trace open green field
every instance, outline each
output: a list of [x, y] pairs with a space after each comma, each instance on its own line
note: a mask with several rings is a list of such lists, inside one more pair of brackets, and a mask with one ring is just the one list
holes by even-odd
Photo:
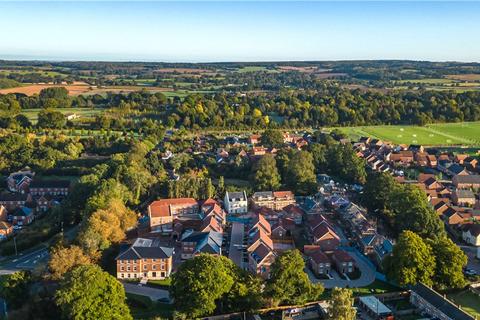
[[277, 73], [280, 71], [269, 69], [265, 68], [267, 67], [259, 66], [246, 66], [237, 70], [237, 72], [243, 73], [248, 72], [261, 72], [263, 71], [271, 73]]
[[[74, 113], [80, 116], [80, 120], [83, 117], [91, 117], [103, 112], [105, 110], [101, 109], [81, 108], [57, 108], [59, 109], [54, 109], [64, 114], [73, 113]], [[38, 113], [42, 110], [40, 109], [23, 109], [22, 114], [26, 116], [31, 122], [35, 124], [38, 120]]]
[[337, 128], [355, 140], [362, 136], [367, 136], [384, 140], [397, 144], [419, 144], [432, 146], [449, 145], [480, 145], [480, 122], [467, 122], [463, 123], [431, 124], [423, 127], [421, 126], [396, 125], [390, 126], [373, 126], [351, 127]]
[[448, 295], [448, 298], [457, 304], [459, 304], [465, 312], [466, 312], [477, 318], [480, 318], [480, 297], [471, 292], [467, 290], [465, 290], [458, 293]]

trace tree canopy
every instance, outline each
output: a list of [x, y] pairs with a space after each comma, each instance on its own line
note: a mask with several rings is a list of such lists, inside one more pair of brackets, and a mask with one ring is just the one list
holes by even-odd
[[74, 268], [66, 274], [64, 280], [61, 281], [60, 286], [56, 293], [56, 302], [61, 309], [64, 316], [71, 319], [95, 320], [100, 319], [121, 319], [128, 320], [132, 319], [128, 306], [126, 304], [125, 292], [122, 284], [98, 266], [94, 265], [85, 265]]
[[306, 302], [318, 299], [323, 292], [323, 287], [319, 284], [313, 284], [308, 277], [304, 270], [305, 263], [299, 251], [295, 249], [284, 252], [277, 257], [271, 267], [270, 278], [267, 283], [266, 289], [266, 296], [271, 298], [272, 304], [276, 305], [281, 304], [302, 304]]
[[255, 190], [259, 191], [278, 190], [281, 184], [280, 180], [281, 178], [277, 168], [276, 159], [271, 155], [267, 154], [260, 158], [256, 164], [252, 167], [252, 171], [253, 183]]
[[356, 320], [356, 310], [353, 306], [354, 300], [352, 296], [352, 291], [348, 289], [344, 288], [333, 288], [331, 295], [330, 302], [330, 306], [328, 310], [328, 318], [332, 320]]

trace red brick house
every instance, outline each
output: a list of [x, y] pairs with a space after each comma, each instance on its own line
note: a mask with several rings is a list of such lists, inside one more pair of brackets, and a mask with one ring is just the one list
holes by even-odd
[[29, 191], [32, 196], [42, 195], [63, 196], [63, 197], [68, 196], [71, 184], [69, 180], [40, 180], [34, 179], [29, 186]]
[[340, 274], [347, 274], [352, 273], [355, 269], [355, 262], [353, 258], [345, 251], [341, 250], [337, 250], [333, 252], [332, 257], [332, 261], [335, 268]]
[[32, 198], [30, 194], [20, 193], [13, 193], [5, 192], [0, 194], [0, 205], [4, 206], [7, 210], [13, 210], [19, 207], [24, 206], [28, 203], [32, 201]]
[[329, 275], [331, 271], [331, 265], [332, 265], [330, 260], [326, 254], [319, 250], [314, 251], [308, 254], [309, 258], [309, 263], [310, 267], [316, 276], [318, 276]]
[[153, 239], [137, 238], [133, 244], [128, 249], [121, 253], [116, 257], [117, 275], [117, 279], [141, 279], [145, 278], [151, 280], [164, 279], [170, 276], [172, 269], [172, 264], [173, 248], [171, 247], [162, 245], [158, 239]]
[[173, 220], [179, 216], [188, 216], [197, 215], [199, 212], [199, 204], [194, 198], [176, 198], [174, 199], [164, 199], [155, 201], [150, 204], [147, 209], [151, 231], [166, 234], [171, 234], [173, 230]]
[[340, 239], [338, 235], [330, 227], [325, 224], [321, 224], [312, 231], [313, 239], [313, 244], [318, 245], [322, 251], [332, 251], [336, 249], [340, 244]]

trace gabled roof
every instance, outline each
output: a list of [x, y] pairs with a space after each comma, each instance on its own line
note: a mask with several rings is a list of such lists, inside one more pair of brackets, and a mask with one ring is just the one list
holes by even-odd
[[249, 247], [249, 248], [253, 245], [259, 241], [264, 244], [268, 247], [273, 250], [273, 242], [269, 235], [260, 229], [257, 229], [255, 233], [252, 235], [251, 239], [251, 243]]
[[474, 318], [459, 308], [454, 304], [445, 298], [434, 290], [421, 283], [419, 283], [411, 288], [413, 292], [420, 296], [425, 300], [431, 305], [451, 319], [460, 320], [474, 320]]
[[209, 215], [211, 216], [208, 216], [203, 220], [202, 225], [200, 229], [200, 231], [210, 231], [223, 232], [222, 226], [219, 223], [215, 216]]
[[317, 264], [322, 263], [330, 263], [330, 260], [326, 254], [319, 250], [317, 250], [309, 254], [310, 258]]
[[291, 191], [274, 191], [273, 194], [274, 197], [277, 198], [293, 198], [294, 196], [293, 192]]
[[273, 251], [268, 247], [265, 244], [261, 243], [254, 251], [250, 253], [251, 256], [255, 261], [258, 264], [265, 260], [269, 255], [273, 254]]
[[466, 226], [465, 225], [464, 232], [469, 232], [472, 236], [476, 237], [480, 236], [480, 224], [470, 224]]
[[266, 220], [264, 216], [260, 214], [256, 214], [252, 221], [252, 226], [249, 231], [249, 233], [256, 228], [259, 229], [261, 229], [268, 234], [272, 233], [271, 232], [271, 227], [270, 223]]
[[11, 224], [8, 224], [10, 223], [4, 221], [0, 221], [0, 230], [8, 230], [12, 228]]
[[154, 201], [150, 204], [148, 208], [149, 216], [154, 217], [167, 217], [172, 215], [170, 211], [170, 206], [174, 206], [176, 205], [181, 206], [190, 205], [194, 206], [199, 204], [195, 199], [191, 198], [175, 198], [173, 199], [163, 199]]
[[25, 207], [22, 206], [15, 209], [10, 215], [13, 216], [24, 216], [26, 217], [31, 215], [32, 213], [33, 215], [33, 211], [31, 208]]
[[337, 260], [343, 262], [347, 262], [354, 261], [354, 260], [346, 251], [340, 250], [335, 250], [333, 253], [333, 257]]
[[197, 243], [194, 250], [194, 254], [202, 252], [205, 253], [217, 254], [221, 254], [221, 248], [223, 240], [223, 234], [219, 232], [211, 231], [206, 232], [193, 232], [185, 236], [180, 240], [183, 242], [192, 242]]
[[453, 178], [455, 179], [457, 183], [464, 184], [480, 184], [480, 175], [457, 175]]
[[456, 163], [454, 163], [448, 167], [448, 170], [454, 174], [455, 175], [456, 175], [466, 170], [464, 167]]
[[150, 259], [165, 259], [171, 257], [173, 253], [174, 248], [166, 246], [162, 246], [159, 240], [155, 239], [137, 238], [133, 244], [128, 249], [121, 253], [116, 257], [116, 260], [125, 260]]
[[335, 238], [339, 240], [340, 240], [340, 238], [335, 232], [335, 231], [325, 224], [322, 224], [318, 226], [313, 230], [313, 234], [316, 239], [321, 239], [327, 235], [329, 234]]

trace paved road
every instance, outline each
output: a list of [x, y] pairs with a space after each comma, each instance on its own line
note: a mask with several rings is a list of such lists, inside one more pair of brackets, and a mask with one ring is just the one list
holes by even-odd
[[25, 253], [21, 253], [17, 256], [14, 256], [3, 262], [0, 266], [0, 272], [7, 270], [11, 270], [15, 271], [22, 270], [34, 270], [38, 266], [47, 262], [48, 262], [49, 256], [48, 248], [45, 246], [41, 246], [41, 248], [31, 252]]
[[244, 224], [237, 222], [232, 223], [231, 233], [229, 253], [229, 257], [235, 264], [241, 268], [243, 268], [243, 256], [241, 246], [243, 245], [244, 229]]
[[149, 297], [152, 301], [156, 301], [160, 299], [170, 299], [169, 293], [167, 290], [143, 286], [137, 284], [127, 283], [124, 282], [123, 284], [126, 292], [129, 293], [145, 296]]
[[343, 280], [332, 268], [332, 273], [333, 279], [329, 280], [317, 279], [313, 274], [309, 268], [307, 268], [307, 273], [311, 281], [315, 283], [321, 283], [326, 288], [340, 287], [343, 288], [348, 286], [349, 288], [358, 287], [363, 287], [369, 285], [375, 281], [375, 270], [369, 265], [361, 258], [359, 257], [360, 253], [356, 252], [348, 252], [356, 262], [356, 266], [360, 269], [361, 275], [359, 279], [353, 280]]

